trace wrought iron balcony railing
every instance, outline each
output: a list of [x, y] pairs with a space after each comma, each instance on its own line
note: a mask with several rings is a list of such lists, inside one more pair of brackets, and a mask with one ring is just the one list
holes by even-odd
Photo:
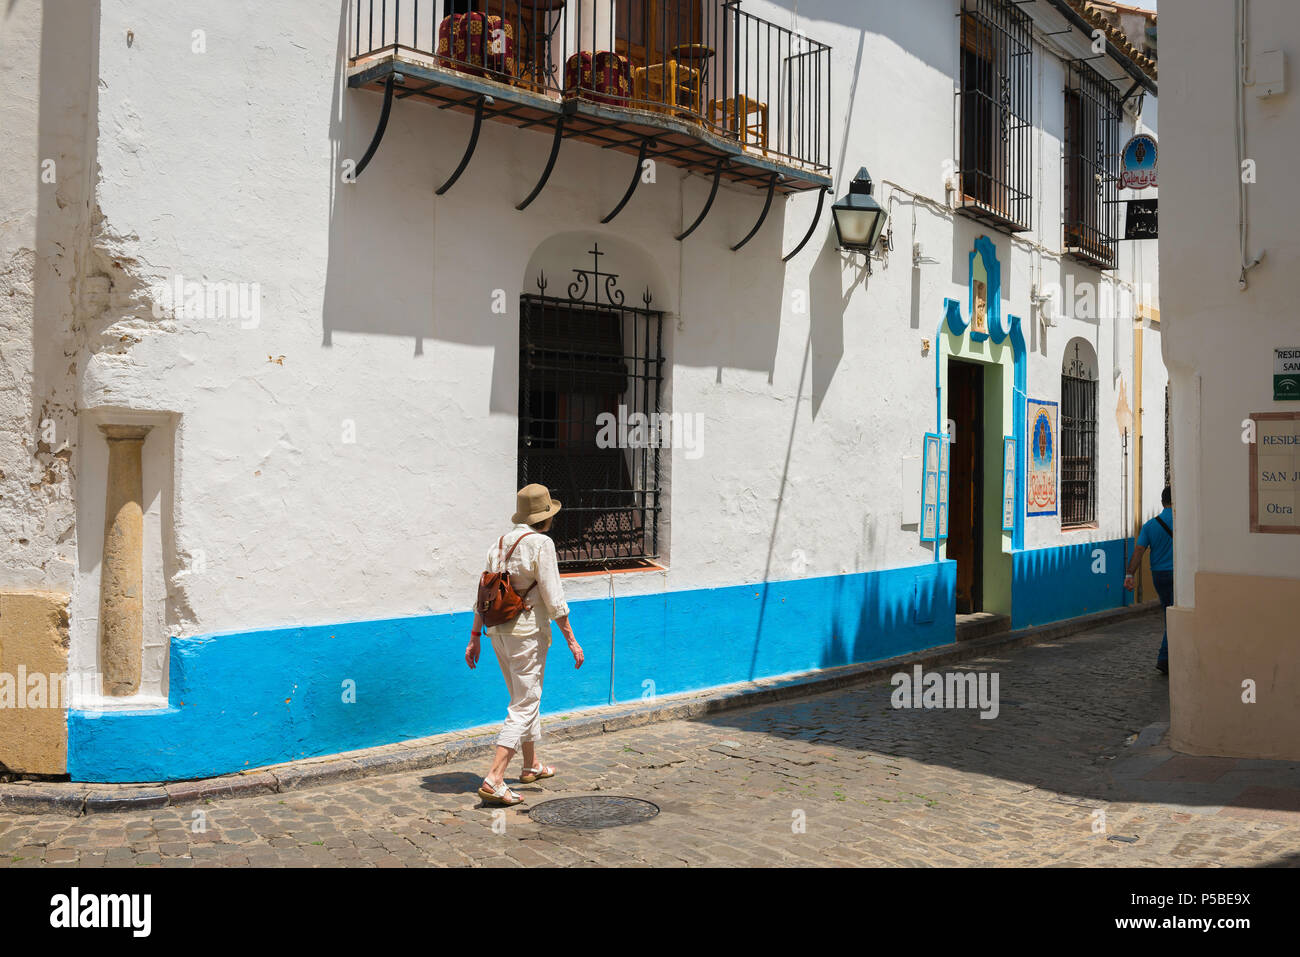
[[1065, 130], [1063, 160], [1063, 241], [1066, 254], [1102, 269], [1112, 269], [1116, 266], [1118, 239], [1119, 126], [1121, 117], [1120, 93], [1110, 81], [1082, 62], [1070, 62], [1068, 66], [1065, 93]]
[[746, 153], [825, 176], [830, 169], [830, 46], [741, 10], [741, 0], [354, 0], [349, 63], [355, 69], [387, 54], [461, 77], [500, 83], [503, 96], [531, 94], [558, 101], [574, 100], [628, 112], [629, 121], [651, 127], [667, 117], [738, 145]]

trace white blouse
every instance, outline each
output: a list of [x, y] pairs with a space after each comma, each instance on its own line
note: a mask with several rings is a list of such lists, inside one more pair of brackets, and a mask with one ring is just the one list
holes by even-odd
[[[568, 615], [569, 611], [561, 582], [555, 545], [547, 534], [534, 532], [527, 524], [517, 524], [505, 535], [501, 548], [494, 541], [487, 553], [485, 570], [489, 572], [501, 571], [499, 561], [524, 534], [529, 533], [514, 550], [505, 569], [509, 573], [512, 586], [531, 608], [509, 622], [484, 628], [490, 636], [511, 637], [527, 637], [543, 632], [550, 634], [550, 620]], [[524, 597], [524, 592], [535, 583], [535, 587]]]

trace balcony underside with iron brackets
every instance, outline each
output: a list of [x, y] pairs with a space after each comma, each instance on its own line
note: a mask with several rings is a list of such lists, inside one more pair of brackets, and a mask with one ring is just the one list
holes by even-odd
[[640, 183], [645, 159], [700, 173], [713, 181], [708, 198], [695, 219], [674, 238], [684, 241], [705, 220], [724, 180], [766, 194], [753, 228], [730, 249], [739, 250], [761, 229], [776, 196], [817, 190], [817, 210], [804, 238], [786, 258], [800, 251], [813, 236], [830, 188], [830, 47], [741, 10], [741, 0], [426, 0], [355, 0], [347, 79], [352, 88], [380, 93], [384, 100], [376, 130], [354, 172], [360, 177], [380, 146], [394, 103], [411, 99], [474, 116], [472, 128], [458, 166], [435, 191], [439, 196], [451, 190], [473, 158], [484, 120], [550, 134], [550, 151], [533, 188], [515, 207], [525, 210], [545, 188], [565, 141], [577, 141], [636, 157], [625, 194], [600, 222], [609, 223], [625, 209]]
[[[722, 180], [766, 190], [776, 174], [774, 192], [780, 195], [832, 187], [829, 168], [790, 162], [748, 147], [736, 139], [710, 130], [701, 124], [666, 113], [636, 107], [595, 102], [581, 94], [561, 98], [424, 62], [392, 51], [367, 58], [350, 68], [349, 86], [385, 95], [389, 79], [393, 79], [392, 101], [412, 99], [473, 116], [481, 110], [481, 121], [494, 121], [639, 157], [646, 141], [646, 157], [713, 177], [720, 167]], [[557, 123], [563, 118], [563, 127], [557, 132]]]

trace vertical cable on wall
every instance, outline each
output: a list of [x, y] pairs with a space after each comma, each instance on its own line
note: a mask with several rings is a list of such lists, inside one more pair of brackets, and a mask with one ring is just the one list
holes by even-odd
[[1248, 226], [1246, 184], [1241, 165], [1247, 158], [1245, 152], [1246, 125], [1245, 120], [1244, 89], [1247, 77], [1247, 0], [1236, 0], [1234, 13], [1235, 51], [1236, 59], [1235, 104], [1236, 108], [1235, 127], [1238, 169], [1236, 173], [1238, 179], [1239, 247], [1241, 269], [1239, 276], [1239, 291], [1247, 289], [1247, 271], [1259, 264], [1264, 254], [1247, 261], [1247, 248]]
[[609, 594], [611, 609], [611, 633], [610, 656], [610, 680], [608, 700], [611, 705], [616, 703], [614, 686], [615, 680], [615, 653], [616, 631], [616, 606], [613, 571], [606, 570], [609, 576]]

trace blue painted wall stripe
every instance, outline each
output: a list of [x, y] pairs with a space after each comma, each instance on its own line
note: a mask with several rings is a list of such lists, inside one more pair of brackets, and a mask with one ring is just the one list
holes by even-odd
[[[169, 708], [145, 712], [69, 712], [69, 772], [74, 780], [113, 782], [183, 780], [418, 738], [502, 720], [507, 696], [491, 646], [485, 641], [478, 669], [470, 673], [462, 657], [473, 614], [463, 613], [172, 639]], [[865, 573], [634, 596], [617, 599], [615, 668], [610, 663], [611, 602], [607, 599], [571, 602], [571, 619], [586, 653], [586, 665], [576, 672], [558, 635], [548, 660], [543, 712], [551, 714], [609, 703], [611, 685], [621, 701], [709, 688], [718, 685], [901, 655], [953, 642], [955, 562], [943, 562]], [[1122, 588], [1125, 539], [1013, 552], [1013, 628], [1020, 628], [1121, 606], [1128, 600]], [[1105, 553], [1106, 573], [1093, 573], [1096, 548]], [[344, 703], [344, 684], [355, 682], [356, 702]]]
[[[462, 659], [473, 615], [464, 613], [172, 639], [170, 666], [170, 708], [132, 712], [69, 712], [69, 772], [74, 780], [114, 782], [177, 780], [222, 774], [285, 761], [386, 744], [502, 720], [507, 696], [490, 644], [485, 641], [478, 669], [470, 673]], [[879, 659], [949, 643], [954, 639], [953, 562], [856, 574], [618, 598], [614, 694], [620, 700], [640, 699], [650, 688], [663, 695], [800, 671]], [[611, 685], [609, 598], [571, 603], [571, 620], [588, 659], [577, 672], [558, 637], [548, 660], [543, 712], [550, 713], [607, 704]], [[344, 703], [344, 682], [355, 682], [356, 703]]]
[[[1012, 611], [1012, 628], [1019, 629], [1120, 607], [1128, 604], [1128, 594], [1123, 588], [1126, 539], [1117, 539], [1013, 552]], [[1096, 572], [1098, 549], [1104, 556], [1104, 572]]]

